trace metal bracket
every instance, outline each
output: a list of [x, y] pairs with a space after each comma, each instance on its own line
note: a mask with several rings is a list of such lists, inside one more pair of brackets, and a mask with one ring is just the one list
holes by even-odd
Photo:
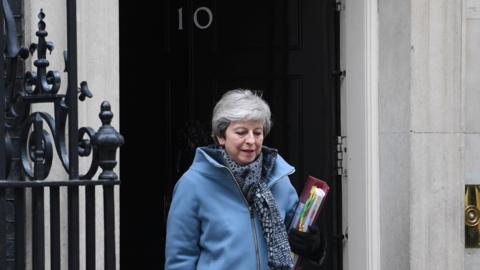
[[336, 155], [336, 161], [337, 175], [342, 176], [347, 176], [347, 170], [343, 165], [344, 153], [346, 153], [347, 149], [344, 143], [346, 139], [346, 136], [337, 136]]
[[343, 79], [346, 75], [346, 70], [334, 70], [333, 72], [332, 70], [332, 74], [333, 76], [337, 76], [341, 79]]
[[336, 0], [335, 7], [336, 5], [336, 11], [339, 12], [344, 11], [345, 9], [345, 4], [340, 1], [342, 0]]

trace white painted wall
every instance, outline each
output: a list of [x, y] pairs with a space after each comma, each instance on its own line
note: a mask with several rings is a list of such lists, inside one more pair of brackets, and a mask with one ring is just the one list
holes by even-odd
[[[464, 116], [462, 124], [462, 128], [464, 131], [464, 174], [465, 184], [480, 184], [480, 168], [479, 164], [480, 158], [480, 87], [480, 70], [479, 66], [480, 60], [480, 0], [465, 0], [463, 3], [463, 24], [462, 39], [463, 43], [462, 52], [462, 74], [463, 78], [462, 97], [463, 109]], [[471, 249], [465, 249], [465, 270], [472, 270], [477, 269], [480, 264], [480, 249], [473, 248]]]
[[[100, 105], [103, 100], [108, 100], [111, 104], [114, 115], [112, 125], [119, 131], [119, 13], [118, 0], [82, 0], [77, 2], [77, 15], [78, 83], [86, 80], [94, 97], [83, 102], [79, 102], [79, 127], [90, 126], [96, 130], [102, 125], [97, 115], [100, 111]], [[24, 2], [26, 44], [27, 48], [31, 42], [38, 42], [35, 32], [37, 28], [39, 10], [43, 7], [48, 34], [47, 40], [55, 43], [55, 49], [47, 58], [50, 62], [49, 70], [59, 70], [62, 74], [62, 84], [61, 93], [65, 93], [68, 77], [63, 72], [64, 67], [63, 52], [67, 48], [66, 33], [66, 0], [28, 0]], [[101, 188], [97, 187], [97, 205], [96, 210], [97, 216], [97, 269], [103, 269], [103, 194]], [[62, 217], [61, 235], [62, 247], [62, 268], [67, 269], [67, 211], [66, 207], [61, 207]], [[56, 155], [49, 179], [53, 180], [66, 179], [67, 175]], [[85, 226], [83, 222], [80, 227], [81, 254], [80, 259], [81, 269], [85, 269], [85, 241]], [[119, 204], [117, 203], [116, 212], [117, 264], [119, 264]], [[84, 189], [80, 188], [80, 221], [85, 220], [84, 203]], [[33, 107], [33, 110], [47, 111], [53, 114], [52, 106], [39, 105]], [[80, 173], [86, 173], [90, 159], [80, 161]], [[61, 206], [67, 206], [66, 190], [61, 191]], [[49, 240], [49, 226], [47, 223], [45, 236], [48, 250]], [[46, 221], [49, 217], [49, 205], [46, 199]], [[48, 270], [50, 263], [50, 257], [46, 256], [46, 267]], [[119, 202], [118, 186], [116, 188], [116, 203]], [[32, 63], [28, 63], [27, 68], [34, 68]], [[44, 197], [48, 198], [48, 189]], [[27, 264], [31, 270], [31, 262]]]

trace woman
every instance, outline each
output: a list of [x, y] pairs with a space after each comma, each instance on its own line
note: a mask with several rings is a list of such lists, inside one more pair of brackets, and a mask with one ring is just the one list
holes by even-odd
[[237, 269], [242, 270], [291, 269], [293, 265], [291, 251], [315, 259], [319, 258], [324, 245], [318, 233], [302, 233], [295, 231], [291, 233], [290, 240], [286, 229], [293, 215], [298, 198], [297, 194], [287, 177], [295, 171], [274, 149], [263, 146], [264, 137], [268, 135], [271, 127], [271, 113], [268, 104], [259, 96], [248, 90], [233, 90], [224, 94], [214, 108], [212, 120], [212, 135], [217, 145], [198, 148], [192, 165], [176, 184], [167, 224], [166, 255], [165, 269], [206, 269], [210, 270]]

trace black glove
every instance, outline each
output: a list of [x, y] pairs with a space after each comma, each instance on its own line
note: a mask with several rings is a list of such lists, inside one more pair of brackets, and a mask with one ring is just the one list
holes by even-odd
[[324, 235], [316, 225], [312, 225], [307, 232], [302, 232], [298, 230], [294, 229], [290, 231], [289, 236], [289, 241], [292, 251], [302, 257], [307, 258], [314, 261], [318, 261], [324, 257], [325, 253], [326, 244]]

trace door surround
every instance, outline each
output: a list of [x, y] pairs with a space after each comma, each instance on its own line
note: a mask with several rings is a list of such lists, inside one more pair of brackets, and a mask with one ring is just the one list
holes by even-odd
[[344, 0], [345, 8], [341, 13], [340, 21], [341, 27], [341, 58], [342, 66], [347, 72], [341, 88], [341, 94], [342, 134], [346, 136], [348, 172], [348, 176], [343, 179], [345, 189], [343, 193], [344, 217], [345, 230], [348, 234], [348, 239], [345, 243], [344, 252], [344, 270], [380, 270], [380, 236], [379, 185], [378, 90], [378, 6], [377, 0]]

